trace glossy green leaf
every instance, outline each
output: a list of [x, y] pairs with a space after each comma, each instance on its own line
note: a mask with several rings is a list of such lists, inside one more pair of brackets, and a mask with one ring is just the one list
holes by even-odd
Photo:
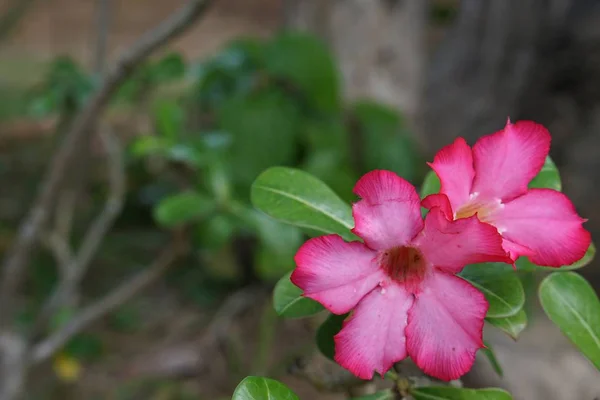
[[439, 193], [441, 186], [440, 180], [434, 171], [429, 171], [426, 175], [422, 185], [421, 184], [420, 193], [421, 199], [431, 194]]
[[587, 265], [592, 262], [595, 256], [596, 252], [596, 248], [594, 244], [595, 243], [591, 243], [586, 252], [582, 258], [571, 265], [563, 266], [559, 268], [544, 266], [539, 266], [532, 263], [529, 259], [525, 257], [520, 257], [516, 262], [517, 270], [528, 271], [566, 271], [575, 270], [583, 267]]
[[250, 95], [233, 97], [222, 106], [218, 114], [218, 122], [221, 129], [231, 134], [233, 140], [228, 154], [231, 160], [236, 160], [230, 166], [232, 173], [232, 180], [242, 187], [245, 193], [250, 184], [264, 169], [277, 165], [290, 165], [294, 162], [297, 145], [296, 141], [300, 115], [298, 107], [292, 98], [274, 89]]
[[478, 389], [471, 389], [451, 387], [447, 387], [420, 387], [412, 390], [411, 394], [415, 400], [511, 400], [512, 396], [507, 392], [501, 389], [494, 388]]
[[316, 342], [318, 348], [323, 355], [332, 360], [334, 359], [335, 351], [335, 346], [334, 337], [342, 328], [344, 320], [347, 318], [348, 314], [339, 315], [331, 314], [321, 325], [318, 329], [316, 335]]
[[495, 372], [501, 377], [503, 377], [503, 370], [500, 364], [492, 347], [488, 342], [484, 341], [484, 345], [487, 347], [481, 349], [480, 351], [484, 354], [490, 363]]
[[363, 157], [362, 163], [365, 170], [385, 169], [393, 171], [407, 180], [414, 182], [424, 169], [424, 162], [414, 141], [407, 129], [404, 121], [396, 111], [377, 103], [364, 101], [358, 103], [354, 106], [353, 113], [359, 131], [361, 144], [360, 153]]
[[331, 112], [338, 110], [340, 106], [339, 74], [337, 70], [332, 56], [327, 48], [317, 37], [301, 33], [285, 33], [276, 37], [272, 42], [267, 45], [265, 53], [265, 65], [267, 72], [275, 77], [288, 80], [292, 87], [296, 87], [307, 99], [310, 105], [320, 111]]
[[390, 389], [380, 391], [376, 393], [352, 398], [349, 400], [393, 400], [397, 399], [397, 398], [396, 394]]
[[549, 275], [541, 283], [539, 289], [539, 295], [542, 307], [549, 317], [561, 330], [598, 369], [600, 369], [600, 301], [590, 284], [581, 276], [572, 272], [558, 272]]
[[344, 202], [326, 185], [322, 181], [307, 173], [296, 169], [281, 167], [273, 167], [263, 172], [253, 183], [251, 191], [251, 199], [254, 206], [274, 218], [320, 234], [329, 234], [336, 233], [348, 240], [355, 240], [356, 238], [350, 231], [354, 225], [351, 210], [348, 204]]
[[165, 198], [161, 200], [154, 210], [154, 218], [157, 223], [164, 227], [173, 227], [196, 221], [209, 214], [215, 209], [215, 202], [210, 198], [197, 192], [189, 191], [176, 194]]
[[299, 400], [299, 397], [281, 382], [267, 378], [253, 376], [249, 376], [242, 380], [235, 390], [233, 395], [232, 400]]
[[459, 274], [470, 282], [483, 293], [488, 301], [489, 305], [487, 316], [491, 318], [508, 317], [514, 315], [522, 309], [525, 301], [525, 294], [520, 280], [510, 266], [500, 263], [485, 263], [469, 265]]
[[548, 188], [560, 191], [562, 190], [561, 178], [558, 170], [556, 166], [549, 156], [548, 156], [545, 161], [544, 165], [542, 169], [538, 174], [530, 183], [528, 188]]
[[275, 310], [279, 316], [290, 318], [299, 318], [308, 317], [318, 313], [324, 309], [321, 304], [311, 299], [302, 296], [302, 290], [293, 284], [290, 280], [291, 272], [290, 272], [279, 280], [274, 289], [273, 294], [273, 303]]
[[509, 317], [497, 318], [486, 318], [486, 322], [494, 326], [509, 335], [512, 339], [517, 340], [521, 332], [526, 328], [527, 324], [527, 314], [522, 308], [519, 312], [514, 315]]
[[303, 236], [301, 232], [297, 227], [282, 223], [260, 212], [254, 210], [255, 219], [255, 224], [261, 245], [256, 254], [255, 264], [258, 273], [261, 278], [265, 280], [275, 280], [279, 279], [286, 273], [294, 268], [294, 257], [303, 240]]

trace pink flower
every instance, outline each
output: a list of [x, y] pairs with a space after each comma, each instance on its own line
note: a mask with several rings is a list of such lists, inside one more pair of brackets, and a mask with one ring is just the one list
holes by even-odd
[[299, 250], [295, 258], [297, 266], [291, 277], [292, 282], [304, 291], [304, 295], [319, 302], [334, 314], [343, 314], [353, 310], [350, 318], [345, 321], [342, 329], [335, 337], [335, 361], [360, 378], [371, 379], [375, 371], [382, 375], [396, 362], [410, 356], [423, 371], [442, 380], [457, 379], [471, 368], [477, 350], [482, 347], [482, 330], [488, 305], [483, 295], [468, 282], [455, 275], [467, 264], [489, 261], [509, 262], [496, 229], [472, 217], [450, 222], [439, 208], [433, 207], [423, 222], [420, 212], [420, 198], [412, 185], [390, 171], [373, 171], [361, 177], [353, 191], [363, 199], [353, 205], [355, 227], [352, 231], [365, 241], [345, 242], [339, 235], [329, 235], [310, 239]]
[[450, 219], [459, 219], [476, 215], [481, 221], [494, 225], [503, 237], [503, 246], [514, 261], [520, 256], [527, 256], [534, 264], [557, 267], [571, 264], [583, 257], [591, 241], [590, 233], [583, 228], [582, 223], [586, 221], [579, 217], [571, 201], [562, 193], [549, 189], [528, 189], [528, 184], [541, 170], [549, 152], [551, 138], [549, 132], [541, 125], [528, 121], [523, 121], [512, 124], [509, 120], [503, 130], [479, 139], [471, 150], [463, 138], [459, 138], [452, 144], [439, 151], [430, 165], [441, 180], [440, 194], [429, 196], [422, 201], [425, 208], [440, 207]]

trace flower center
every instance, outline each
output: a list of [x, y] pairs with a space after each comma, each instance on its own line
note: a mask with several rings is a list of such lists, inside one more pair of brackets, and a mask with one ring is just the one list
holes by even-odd
[[390, 278], [398, 282], [408, 284], [413, 283], [418, 284], [423, 280], [426, 270], [426, 262], [421, 252], [413, 247], [395, 247], [384, 251], [381, 255], [381, 265]]
[[491, 222], [491, 218], [493, 214], [504, 206], [500, 199], [485, 200], [478, 197], [479, 193], [476, 192], [470, 195], [470, 200], [458, 209], [454, 215], [454, 219], [468, 218], [476, 214], [479, 220], [483, 222]]

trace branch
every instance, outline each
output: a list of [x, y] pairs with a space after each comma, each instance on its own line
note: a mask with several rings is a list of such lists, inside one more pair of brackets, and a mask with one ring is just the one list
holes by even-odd
[[[58, 246], [58, 243], [53, 246], [55, 254], [61, 258], [56, 261], [69, 260], [60, 269], [64, 274], [49, 299], [45, 303], [34, 325], [33, 332], [40, 330], [44, 324], [58, 308], [71, 298], [90, 266], [93, 258], [106, 235], [121, 212], [126, 194], [126, 173], [121, 145], [108, 126], [103, 126], [100, 132], [100, 136], [104, 144], [107, 155], [107, 165], [109, 172], [109, 195], [102, 211], [93, 222], [85, 234], [81, 245], [75, 257], [65, 257], [64, 246]], [[57, 233], [54, 240], [63, 244], [68, 243], [68, 238], [61, 237]]]
[[72, 338], [93, 323], [118, 308], [152, 284], [180, 257], [183, 252], [182, 244], [175, 240], [173, 244], [164, 250], [152, 265], [135, 275], [108, 294], [82, 310], [66, 325], [33, 347], [28, 360], [34, 364], [42, 362], [49, 358]]
[[118, 60], [108, 71], [100, 87], [75, 119], [53, 159], [32, 208], [21, 225], [14, 241], [4, 261], [0, 290], [0, 327], [6, 323], [12, 310], [13, 295], [22, 280], [23, 272], [35, 247], [39, 235], [47, 221], [55, 198], [60, 189], [64, 174], [69, 166], [73, 154], [89, 132], [90, 128], [102, 113], [113, 94], [138, 65], [154, 51], [169, 40], [181, 33], [201, 15], [210, 3], [210, 0], [191, 0], [155, 28], [144, 35], [126, 52]]

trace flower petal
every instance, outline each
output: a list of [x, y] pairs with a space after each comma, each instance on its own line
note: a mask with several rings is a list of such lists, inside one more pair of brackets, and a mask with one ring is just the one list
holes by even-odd
[[370, 248], [378, 250], [390, 248], [406, 244], [422, 229], [422, 218], [420, 212], [420, 199], [413, 185], [391, 171], [377, 170], [365, 174], [357, 183], [353, 192], [363, 199], [353, 205], [353, 215], [355, 222], [355, 226], [352, 232], [363, 239]]
[[440, 209], [447, 219], [452, 220], [453, 218], [453, 212], [448, 197], [443, 194], [439, 193], [437, 194], [433, 194], [426, 197], [421, 201], [421, 206], [429, 210], [435, 207], [439, 207]]
[[562, 193], [549, 189], [532, 189], [524, 195], [505, 204], [503, 208], [492, 215], [490, 222], [494, 224], [502, 234], [504, 238], [519, 245], [531, 249], [533, 254], [520, 251], [519, 255], [528, 255], [532, 262], [539, 265], [556, 267], [571, 264], [583, 257], [591, 241], [590, 233], [583, 228], [582, 224], [585, 220], [579, 216], [570, 200]]
[[435, 172], [440, 179], [441, 187], [440, 192], [447, 195], [453, 210], [456, 211], [460, 206], [468, 201], [470, 194], [475, 172], [473, 165], [473, 159], [471, 147], [466, 143], [465, 138], [459, 137], [450, 145], [444, 147], [435, 155], [433, 163], [427, 163]]
[[330, 311], [336, 314], [342, 314], [351, 310], [365, 294], [371, 291], [381, 280], [385, 279], [385, 274], [376, 262], [376, 253], [360, 242], [345, 242], [339, 235], [328, 235], [310, 239], [300, 247], [295, 257], [297, 267], [291, 275], [291, 281], [304, 291], [304, 296], [311, 298], [319, 302]]
[[374, 290], [362, 299], [349, 320], [345, 322], [343, 328], [335, 337], [335, 360], [343, 367], [362, 379], [371, 379], [375, 371], [382, 375], [390, 369], [393, 364], [405, 358], [407, 354], [406, 349], [405, 329], [407, 320], [407, 313], [413, 303], [413, 296], [404, 290], [402, 286], [393, 283], [384, 288], [380, 287]]
[[427, 261], [431, 264], [448, 272], [457, 273], [461, 271], [465, 265], [474, 263], [489, 262], [512, 262], [502, 247], [502, 238], [494, 226], [479, 221], [476, 216], [451, 221], [447, 219], [441, 209], [437, 207], [431, 209], [426, 217], [423, 231], [415, 240], [413, 244], [420, 249]]
[[408, 314], [408, 324], [406, 329], [407, 347], [408, 353], [413, 360], [425, 373], [445, 381], [456, 379], [470, 370], [474, 362], [477, 350], [483, 346], [482, 335], [484, 320], [489, 305], [482, 294], [466, 281], [456, 276], [436, 271], [424, 282], [424, 290], [418, 294], [413, 305]]
[[541, 125], [530, 121], [520, 121], [514, 124], [508, 121], [504, 129], [491, 135], [481, 137], [473, 147], [473, 155], [476, 174], [473, 184], [472, 192], [478, 192], [483, 199], [500, 199], [507, 201], [525, 193], [529, 183], [541, 170], [549, 152], [551, 138], [547, 129]]

